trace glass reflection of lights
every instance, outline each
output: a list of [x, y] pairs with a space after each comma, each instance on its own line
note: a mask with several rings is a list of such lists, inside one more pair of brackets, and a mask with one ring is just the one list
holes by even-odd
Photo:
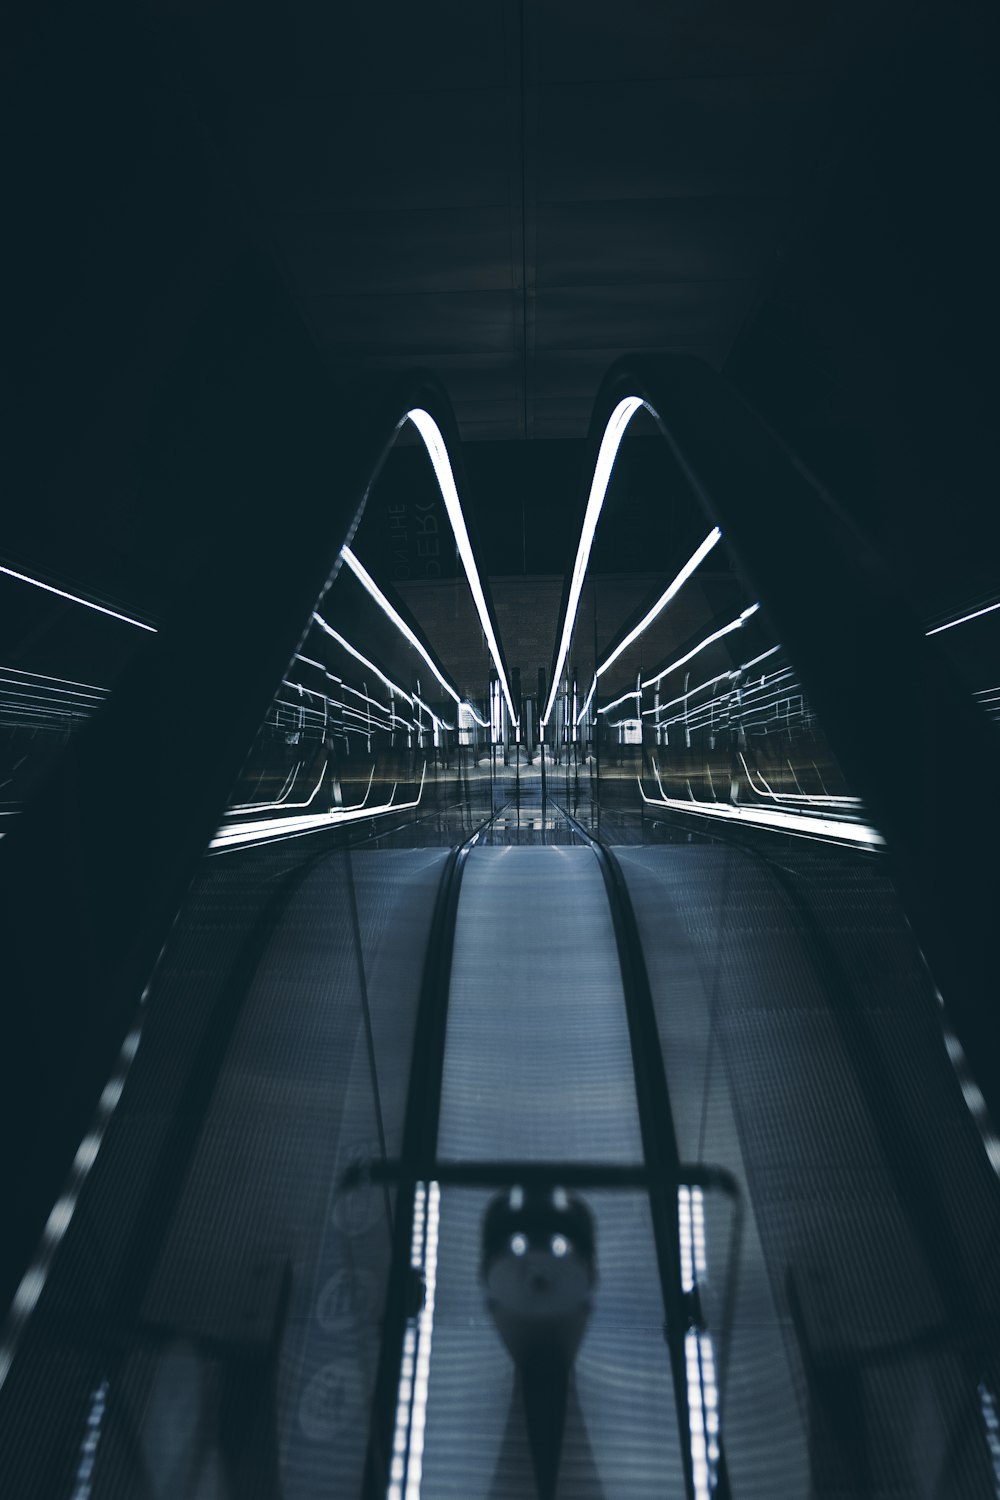
[[342, 558], [356, 578], [408, 642], [417, 650], [447, 694], [458, 704], [461, 700], [460, 695], [435, 664], [425, 646], [402, 618], [348, 546], [344, 546], [341, 551]]
[[575, 716], [574, 722], [578, 725], [585, 719], [596, 690], [599, 679], [646, 630], [659, 616], [721, 539], [721, 530], [715, 526], [641, 620], [596, 668], [591, 686], [580, 714]]
[[368, 658], [350, 643], [324, 619], [318, 613], [314, 613], [313, 620], [323, 631], [353, 657], [368, 669], [394, 693], [413, 706], [413, 697], [389, 678]]
[[655, 687], [666, 677], [670, 675], [717, 641], [742, 628], [761, 608], [758, 602], [746, 608], [733, 620], [711, 633], [695, 646], [660, 672], [642, 682], [642, 688]]
[[885, 841], [882, 835], [872, 827], [848, 820], [818, 817], [785, 810], [697, 800], [692, 793], [686, 798], [669, 796], [664, 792], [658, 768], [654, 764], [654, 770], [662, 795], [658, 798], [649, 796], [642, 785], [641, 778], [637, 779], [643, 803], [649, 807], [658, 807], [737, 823], [754, 824], [763, 828], [828, 841], [832, 840], [871, 848], [884, 846]]
[[406, 414], [420, 434], [431, 460], [484, 634], [502, 689], [512, 724], [517, 724], [517, 716], [502, 657], [493, 627], [475, 560], [445, 443], [439, 428], [429, 413], [419, 408], [414, 408]]
[[599, 449], [573, 570], [559, 646], [553, 670], [551, 690], [540, 722], [547, 725], [555, 702], [563, 668], [567, 657], [592, 546], [618, 449], [630, 420], [643, 404], [641, 398], [632, 396], [624, 399], [615, 408], [607, 424]]
[[387, 1500], [420, 1500], [435, 1305], [440, 1211], [440, 1190], [437, 1181], [426, 1184], [418, 1182], [415, 1187], [410, 1267], [423, 1279], [424, 1297], [421, 1309], [408, 1318], [404, 1336]]
[[250, 845], [299, 836], [319, 830], [331, 828], [391, 812], [398, 813], [416, 808], [421, 802], [425, 785], [427, 764], [424, 760], [418, 793], [415, 799], [404, 802], [395, 801], [396, 787], [395, 783], [388, 802], [377, 806], [367, 806], [367, 794], [363, 801], [348, 808], [335, 808], [323, 813], [248, 821], [225, 827], [210, 841], [209, 851], [219, 851], [242, 845]]
[[112, 609], [93, 600], [60, 588], [4, 565], [0, 565], [0, 573], [13, 579], [115, 619], [134, 627], [150, 633], [157, 633], [157, 627], [128, 614]]

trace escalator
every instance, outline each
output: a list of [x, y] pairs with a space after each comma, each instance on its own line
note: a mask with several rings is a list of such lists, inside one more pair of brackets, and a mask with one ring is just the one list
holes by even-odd
[[[723, 827], [697, 808], [690, 738], [678, 760], [621, 743], [615, 766], [581, 740], [575, 700], [559, 759], [547, 745], [522, 747], [500, 650], [478, 696], [401, 620], [390, 631], [379, 586], [361, 598], [357, 569], [304, 604], [307, 579], [255, 699], [261, 730], [228, 750], [192, 829], [178, 829], [174, 885], [140, 935], [160, 945], [138, 1009], [125, 1003], [143, 955], [101, 970], [116, 993], [74, 1020], [85, 1047], [96, 1112], [74, 1138], [87, 1090], [60, 1114], [58, 1068], [46, 1096], [54, 1121], [31, 1256], [7, 1246], [15, 1291], [0, 1353], [0, 1462], [6, 1493], [90, 1500], [307, 1500], [334, 1494], [376, 1500], [654, 1497], [995, 1497], [999, 1492], [1000, 1192], [942, 1027], [941, 1002], [892, 881], [871, 847]], [[744, 742], [740, 762], [761, 797], [793, 797]], [[123, 732], [128, 686], [116, 719], [99, 722], [81, 754], [100, 787], [100, 735]], [[53, 993], [72, 961], [40, 956]], [[800, 803], [857, 800], [796, 785]], [[680, 763], [694, 809], [668, 793]], [[27, 832], [8, 860], [29, 862]], [[51, 829], [52, 790], [36, 826]]]

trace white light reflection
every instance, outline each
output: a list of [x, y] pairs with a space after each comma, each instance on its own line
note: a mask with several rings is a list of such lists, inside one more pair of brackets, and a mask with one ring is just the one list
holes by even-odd
[[71, 1222], [87, 1177], [97, 1158], [105, 1132], [122, 1095], [128, 1071], [138, 1051], [149, 986], [141, 996], [139, 1017], [120, 1047], [114, 1072], [103, 1090], [89, 1130], [79, 1146], [62, 1192], [50, 1211], [35, 1258], [19, 1284], [0, 1334], [0, 1390], [6, 1381], [25, 1327], [41, 1296], [56, 1252]]
[[925, 632], [927, 638], [1000, 609], [1000, 600], [952, 620]]
[[438, 668], [424, 645], [397, 612], [350, 548], [345, 545], [341, 550], [341, 556], [352, 572], [368, 593], [405, 638], [421, 656], [447, 694], [458, 704], [461, 700], [459, 694]]
[[395, 802], [396, 785], [387, 803], [369, 807], [365, 805], [368, 793], [363, 803], [347, 808], [332, 809], [328, 812], [243, 822], [226, 827], [219, 831], [209, 844], [209, 850], [223, 850], [244, 845], [251, 845], [316, 832], [392, 812], [400, 812], [416, 808], [421, 802], [425, 784], [427, 764], [425, 759], [417, 797], [410, 802]]
[[400, 1371], [387, 1500], [420, 1500], [436, 1290], [440, 1208], [440, 1190], [437, 1181], [428, 1184], [416, 1183], [411, 1241], [411, 1268], [424, 1278], [424, 1298], [421, 1310], [407, 1320]]
[[646, 806], [660, 806], [672, 810], [735, 822], [745, 822], [777, 831], [815, 838], [824, 841], [834, 840], [869, 847], [881, 847], [886, 843], [882, 835], [869, 826], [849, 821], [798, 814], [785, 810], [720, 803], [709, 803], [664, 795], [660, 798], [649, 798], [637, 776], [641, 797]]
[[572, 576], [565, 617], [548, 700], [540, 722], [543, 727], [548, 723], [556, 698], [574, 627], [584, 580], [595, 533], [618, 449], [630, 420], [644, 403], [638, 396], [624, 398], [614, 409], [604, 432], [596, 463]]
[[643, 717], [662, 714], [677, 704], [685, 702], [705, 689], [725, 680], [734, 681], [753, 666], [781, 651], [781, 646], [775, 646], [735, 668], [723, 672], [703, 682], [672, 699], [643, 712]]
[[[716, 1487], [720, 1454], [719, 1392], [717, 1385], [711, 1336], [702, 1328], [690, 1327], [685, 1336], [685, 1358], [688, 1412], [694, 1492], [698, 1500], [708, 1500]], [[706, 1279], [707, 1269], [703, 1192], [701, 1187], [682, 1185], [678, 1189], [678, 1221], [682, 1290], [690, 1295]]]
[[642, 688], [655, 686], [664, 678], [674, 672], [716, 641], [741, 628], [760, 608], [759, 603], [755, 603], [742, 611], [740, 615], [723, 627], [707, 636], [697, 645], [658, 674], [642, 682]]
[[[598, 710], [599, 714], [603, 715], [612, 711], [623, 703], [630, 699], [641, 700], [641, 692], [638, 690], [633, 690], [623, 694], [604, 707]], [[656, 710], [649, 710], [650, 714]]]
[[148, 632], [157, 634], [157, 627], [83, 597], [46, 583], [0, 564], [0, 573], [50, 593]]
[[467, 530], [444, 439], [434, 419], [424, 409], [414, 408], [406, 414], [420, 433], [432, 463], [481, 624], [503, 691], [512, 723], [517, 725], [517, 716], [498, 644], [493, 628]]
[[87, 1420], [87, 1429], [82, 1441], [71, 1500], [90, 1500], [97, 1451], [106, 1410], [109, 1384], [105, 1378], [93, 1393]]
[[715, 526], [684, 565], [664, 592], [643, 618], [597, 669], [584, 709], [577, 721], [578, 725], [584, 717], [592, 699], [599, 678], [648, 627], [677, 594], [688, 579], [721, 539], [721, 530]]
[[323, 618], [318, 613], [314, 613], [312, 617], [314, 622], [329, 636], [337, 642], [342, 648], [376, 675], [388, 688], [413, 706], [413, 699], [411, 695], [390, 679], [372, 662], [353, 646]]

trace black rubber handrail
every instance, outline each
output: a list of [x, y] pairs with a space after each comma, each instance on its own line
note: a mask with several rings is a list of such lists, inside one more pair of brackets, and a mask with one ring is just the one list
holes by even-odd
[[[697, 1294], [687, 1295], [682, 1284], [677, 1187], [691, 1180], [680, 1158], [656, 1016], [639, 931], [625, 878], [613, 853], [552, 798], [548, 798], [597, 858], [605, 886], [615, 933], [629, 1033], [639, 1117], [665, 1321], [665, 1332], [670, 1357], [687, 1494], [695, 1496], [686, 1364], [685, 1336], [701, 1314]], [[730, 1489], [722, 1435], [714, 1495], [717, 1500], [729, 1500]], [[726, 1173], [719, 1180], [733, 1182]]]
[[[464, 865], [473, 846], [497, 814], [493, 812], [462, 845], [450, 850], [439, 882], [426, 948], [411, 1061], [401, 1153], [394, 1179], [397, 1185], [392, 1233], [392, 1255], [382, 1322], [382, 1336], [371, 1409], [363, 1489], [364, 1500], [384, 1500], [389, 1482], [399, 1378], [407, 1320], [413, 1311], [414, 1284], [410, 1260], [416, 1185], [434, 1178], [443, 1076], [449, 994], [458, 906]], [[340, 1184], [341, 1190], [350, 1190], [358, 1184], [350, 1177]]]

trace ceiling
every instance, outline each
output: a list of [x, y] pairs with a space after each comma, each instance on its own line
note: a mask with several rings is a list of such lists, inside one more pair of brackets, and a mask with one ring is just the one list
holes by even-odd
[[316, 339], [334, 369], [430, 367], [447, 382], [465, 440], [570, 437], [585, 433], [597, 384], [612, 359], [627, 350], [692, 351], [720, 369], [773, 278], [832, 158], [868, 107], [865, 61], [883, 45], [879, 6], [773, 0], [627, 0], [617, 6], [525, 0], [415, 7], [290, 5], [279, 17], [197, 9], [187, 21], [201, 48], [197, 66], [175, 49], [173, 65], [197, 80], [198, 105], [231, 171], [238, 176]]
[[441, 374], [456, 408], [490, 572], [560, 572], [568, 547], [562, 542], [586, 481], [580, 448], [601, 374], [622, 351], [687, 351], [723, 371], [899, 562], [925, 612], [995, 583], [1000, 508], [991, 505], [1000, 305], [995, 270], [1000, 254], [992, 185], [998, 140], [996, 11], [983, 0], [748, 0], [492, 0], [379, 6], [238, 0], [115, 0], [91, 15], [61, 0], [37, 0], [11, 35], [0, 98], [9, 153], [4, 405], [12, 496], [0, 537], [0, 556], [154, 616], [184, 584], [193, 555], [222, 544], [236, 501], [148, 486], [141, 461], [170, 377], [248, 236], [280, 276], [317, 351], [337, 379], [424, 366]]

